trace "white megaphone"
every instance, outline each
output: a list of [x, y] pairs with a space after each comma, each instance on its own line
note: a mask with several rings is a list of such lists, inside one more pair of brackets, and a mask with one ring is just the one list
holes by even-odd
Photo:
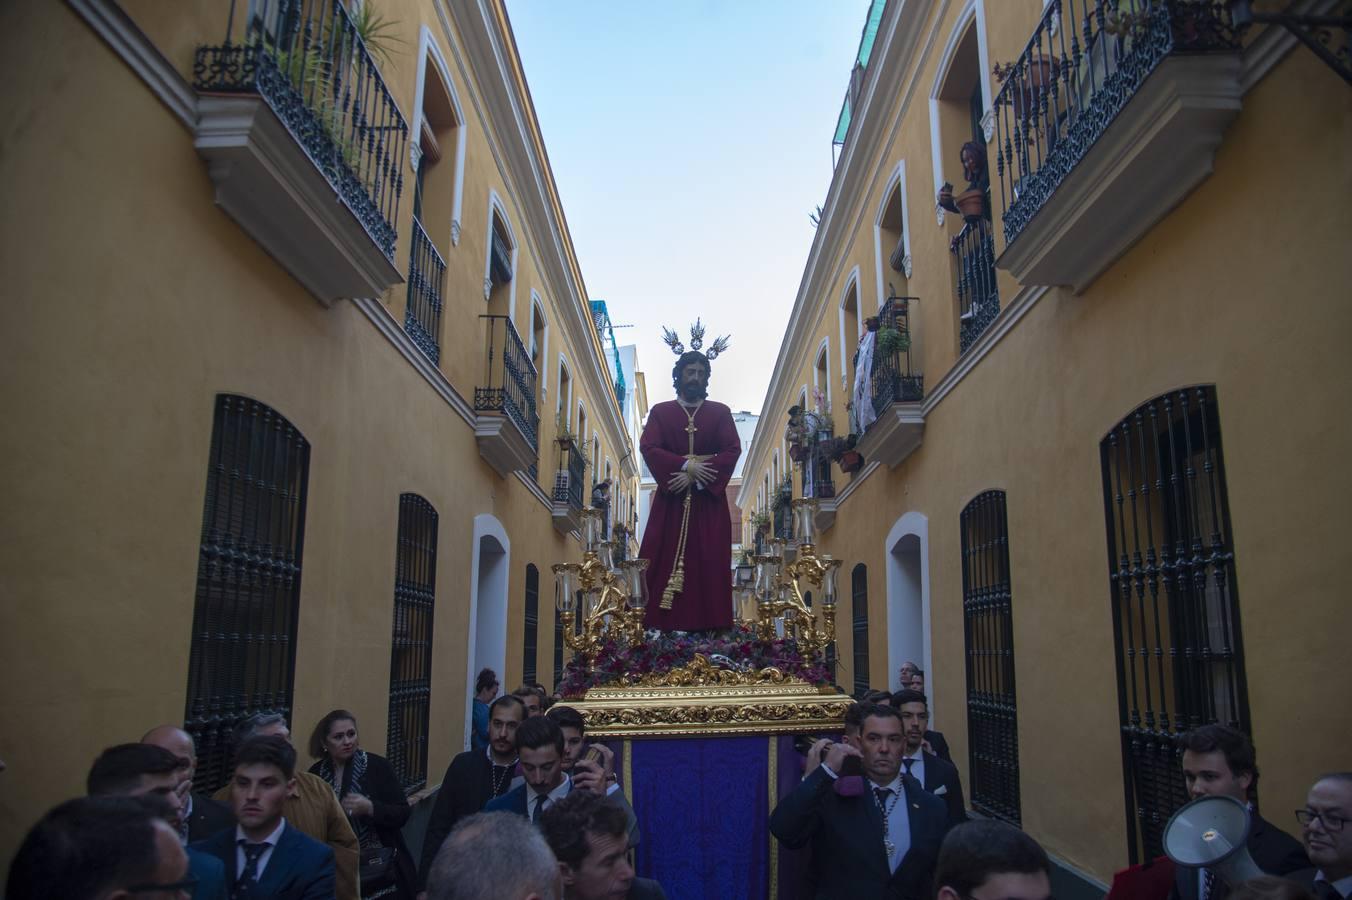
[[1205, 796], [1186, 804], [1175, 813], [1167, 824], [1163, 836], [1164, 852], [1175, 864], [1190, 868], [1208, 867], [1231, 886], [1263, 874], [1247, 851], [1246, 845], [1251, 826], [1251, 815], [1246, 805], [1228, 796]]

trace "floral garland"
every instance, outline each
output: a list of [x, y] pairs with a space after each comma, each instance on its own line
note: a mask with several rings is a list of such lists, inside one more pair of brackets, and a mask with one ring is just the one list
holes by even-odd
[[567, 664], [558, 691], [566, 699], [580, 698], [591, 688], [611, 684], [626, 676], [639, 677], [687, 666], [699, 654], [711, 659], [716, 656], [727, 657], [740, 671], [758, 671], [769, 666], [818, 686], [833, 684], [833, 677], [821, 653], [804, 658], [793, 638], [762, 640], [749, 628], [737, 627], [727, 632], [706, 634], [648, 632], [643, 642], [636, 646], [611, 639], [603, 644], [592, 666], [587, 667], [576, 657]]

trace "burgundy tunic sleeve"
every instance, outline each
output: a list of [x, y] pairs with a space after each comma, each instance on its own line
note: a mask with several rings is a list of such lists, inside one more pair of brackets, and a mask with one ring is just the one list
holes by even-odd
[[717, 475], [714, 481], [704, 486], [704, 490], [717, 497], [723, 497], [728, 483], [732, 475], [741, 452], [741, 441], [729, 408], [721, 407], [716, 410], [718, 414], [715, 437], [719, 448], [709, 463], [715, 468]]
[[640, 439], [640, 452], [659, 487], [665, 491], [667, 483], [673, 475], [681, 470], [686, 461], [684, 455], [674, 452], [663, 445], [673, 446], [675, 442], [668, 438], [667, 432], [672, 424], [671, 408], [677, 404], [662, 403], [653, 407]]

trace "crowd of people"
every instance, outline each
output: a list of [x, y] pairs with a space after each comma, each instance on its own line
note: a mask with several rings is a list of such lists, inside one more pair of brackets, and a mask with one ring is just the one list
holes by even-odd
[[[662, 900], [663, 886], [634, 874], [639, 822], [616, 778], [613, 753], [601, 743], [588, 744], [584, 717], [532, 684], [500, 696], [496, 674], [484, 669], [475, 686], [471, 748], [452, 759], [438, 790], [419, 860], [411, 856], [402, 833], [412, 811], [390, 762], [361, 748], [356, 715], [339, 708], [319, 719], [305, 747], [315, 762], [302, 771], [283, 716], [256, 714], [237, 725], [230, 781], [211, 797], [192, 791], [197, 757], [191, 736], [171, 724], [151, 728], [139, 742], [110, 746], [95, 759], [86, 778], [86, 796], [60, 803], [31, 828], [10, 865], [5, 894], [10, 900], [106, 900], [147, 897], [424, 900]], [[968, 817], [960, 778], [942, 734], [931, 729], [923, 672], [907, 663], [896, 692], [872, 691], [848, 709], [839, 739], [822, 738], [805, 747], [803, 779], [774, 808], [768, 826], [781, 845], [806, 851], [803, 897], [889, 897], [915, 900], [1051, 900], [1053, 870], [1046, 852], [1028, 834], [1002, 821]], [[1301, 841], [1259, 814], [1253, 804], [1259, 772], [1253, 746], [1245, 734], [1222, 725], [1206, 725], [1180, 738], [1181, 773], [1191, 797], [1228, 796], [1251, 810], [1247, 850], [1262, 876], [1230, 884], [1223, 869], [1168, 867], [1120, 872], [1109, 897], [1116, 900], [1348, 900], [1352, 889], [1352, 772], [1317, 777], [1295, 818]]]

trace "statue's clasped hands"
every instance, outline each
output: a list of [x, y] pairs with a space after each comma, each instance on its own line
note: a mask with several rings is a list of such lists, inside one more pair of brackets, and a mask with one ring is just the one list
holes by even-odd
[[682, 493], [689, 489], [692, 485], [697, 484], [702, 487], [711, 483], [715, 478], [717, 473], [714, 467], [707, 462], [697, 459], [691, 459], [684, 470], [676, 473], [668, 480], [667, 489], [673, 493]]

